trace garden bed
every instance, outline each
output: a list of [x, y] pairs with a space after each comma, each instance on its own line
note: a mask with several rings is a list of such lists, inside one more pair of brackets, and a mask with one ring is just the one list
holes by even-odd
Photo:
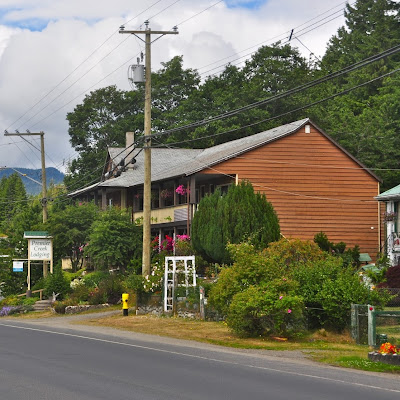
[[369, 353], [368, 354], [368, 359], [375, 362], [381, 362], [387, 364], [393, 365], [400, 366], [400, 354], [382, 354], [378, 352], [371, 352]]

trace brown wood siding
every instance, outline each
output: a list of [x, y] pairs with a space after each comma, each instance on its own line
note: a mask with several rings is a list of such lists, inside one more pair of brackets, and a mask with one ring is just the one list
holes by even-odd
[[373, 197], [379, 194], [379, 183], [373, 176], [363, 169], [350, 157], [311, 125], [311, 133], [305, 133], [304, 127], [293, 134], [248, 152], [233, 159], [221, 163], [201, 172], [210, 174], [221, 173], [231, 175], [238, 174], [239, 179], [248, 179], [256, 190], [266, 194], [267, 199], [271, 202], [279, 217], [282, 234], [287, 237], [294, 237], [302, 239], [312, 239], [317, 232], [325, 232], [330, 240], [334, 242], [344, 241], [350, 247], [359, 244], [361, 252], [367, 252], [374, 258], [379, 249], [379, 229], [378, 206]]

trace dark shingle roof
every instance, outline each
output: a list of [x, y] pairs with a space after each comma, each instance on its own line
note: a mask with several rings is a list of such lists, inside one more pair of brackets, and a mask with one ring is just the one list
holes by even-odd
[[[152, 167], [151, 178], [152, 182], [155, 182], [184, 176], [188, 176], [224, 161], [238, 156], [251, 150], [289, 135], [295, 132], [308, 123], [312, 123], [306, 118], [301, 120], [284, 125], [239, 139], [231, 141], [205, 149], [183, 149], [161, 148], [152, 148], [151, 153], [151, 161]], [[85, 192], [94, 187], [120, 187], [125, 188], [143, 184], [144, 182], [144, 152], [140, 149], [136, 149], [131, 153], [131, 149], [113, 148], [109, 148], [108, 152], [115, 165], [118, 165], [122, 159], [129, 161], [135, 155], [136, 162], [133, 168], [128, 168], [118, 177], [112, 178], [70, 194], [72, 196]], [[329, 138], [332, 142], [364, 168], [362, 164], [348, 153], [325, 134], [321, 131], [322, 134]], [[368, 170], [369, 173], [379, 180], [372, 172]]]
[[[186, 149], [154, 148], [151, 150], [152, 158], [152, 182], [183, 176], [187, 176], [211, 166], [239, 155], [252, 149], [290, 134], [296, 131], [310, 120], [308, 118], [240, 139], [235, 140], [205, 149]], [[136, 162], [133, 169], [128, 169], [119, 176], [119, 177], [107, 180], [99, 184], [99, 187], [128, 187], [143, 184], [144, 176], [144, 155], [142, 150], [136, 157]], [[109, 153], [111, 157], [116, 165], [127, 155], [130, 150], [124, 150], [120, 148], [109, 148]], [[131, 154], [135, 154], [140, 150], [138, 149]], [[127, 160], [132, 156], [130, 155]]]

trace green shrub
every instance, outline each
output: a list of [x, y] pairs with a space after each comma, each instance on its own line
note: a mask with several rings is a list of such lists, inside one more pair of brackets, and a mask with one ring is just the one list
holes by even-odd
[[237, 293], [245, 290], [251, 286], [270, 281], [284, 274], [284, 268], [277, 263], [270, 262], [266, 255], [266, 251], [257, 252], [253, 245], [247, 242], [236, 245], [227, 245], [234, 263], [231, 267], [223, 267], [218, 276], [218, 281], [211, 287], [209, 301], [211, 306], [224, 315], [228, 313], [229, 307], [233, 297]]
[[36, 297], [32, 297], [28, 298], [24, 297], [22, 301], [22, 305], [27, 306], [33, 306], [36, 302], [37, 300], [38, 302], [38, 298]]
[[63, 314], [65, 314], [65, 311], [66, 307], [76, 305], [76, 303], [73, 299], [69, 298], [62, 301], [56, 301], [53, 303], [53, 307], [56, 313]]
[[132, 290], [136, 292], [142, 292], [143, 290], [143, 278], [142, 276], [135, 273], [132, 273], [125, 278], [124, 284], [126, 288]]
[[121, 300], [122, 294], [125, 290], [124, 284], [123, 277], [119, 275], [112, 275], [108, 274], [107, 278], [104, 279], [98, 283], [97, 287], [89, 289], [88, 299], [89, 304], [94, 305], [108, 303], [113, 304], [117, 304]]
[[66, 305], [61, 301], [56, 301], [53, 303], [53, 307], [56, 313], [61, 314], [65, 314]]
[[54, 294], [59, 294], [58, 299], [61, 300], [71, 291], [70, 284], [69, 280], [65, 277], [63, 272], [60, 266], [55, 268], [54, 273], [47, 276], [44, 281], [44, 292], [45, 296], [50, 297]]
[[283, 278], [272, 281], [267, 284], [256, 286], [252, 286], [242, 292], [238, 293], [234, 296], [229, 308], [226, 320], [229, 327], [238, 335], [243, 337], [269, 334], [291, 336], [299, 332], [304, 330], [304, 323], [303, 316], [304, 308], [302, 299], [294, 294], [298, 283]]
[[16, 306], [21, 305], [23, 301], [23, 297], [11, 296], [9, 296], [0, 301], [1, 306]]
[[343, 260], [343, 266], [346, 267], [350, 266], [358, 268], [360, 264], [359, 258], [360, 254], [359, 247], [357, 244], [354, 248], [346, 249], [346, 243], [342, 242], [334, 243], [329, 241], [327, 235], [323, 232], [318, 232], [314, 237], [314, 241], [323, 251], [327, 252], [331, 255], [339, 257]]
[[122, 294], [125, 290], [123, 282], [122, 276], [112, 274], [106, 279], [99, 283], [99, 289], [105, 293], [105, 303], [116, 304], [121, 300]]
[[85, 286], [89, 288], [93, 288], [98, 287], [101, 281], [108, 278], [110, 275], [108, 271], [97, 271], [91, 273], [84, 276], [83, 281]]
[[32, 287], [32, 291], [43, 289], [44, 289], [45, 279], [46, 278], [40, 277], [42, 278], [38, 279]]
[[381, 306], [389, 299], [385, 293], [371, 292], [368, 287], [361, 282], [357, 273], [350, 267], [344, 268], [342, 259], [337, 257], [329, 256], [326, 260], [299, 265], [293, 269], [291, 273], [293, 278], [299, 282], [298, 294], [303, 298], [308, 311], [310, 328], [317, 328], [322, 326], [339, 331], [341, 331], [349, 325], [350, 320], [351, 303], [366, 304], [373, 301], [374, 305]]
[[[298, 283], [298, 288], [287, 293], [286, 299], [293, 297], [302, 301], [307, 309], [308, 322], [313, 329], [323, 326], [340, 331], [347, 327], [350, 321], [351, 303], [365, 304], [369, 302], [377, 306], [382, 306], [389, 298], [385, 292], [372, 291], [360, 281], [359, 277], [352, 267], [345, 267], [343, 258], [330, 255], [318, 248], [317, 244], [307, 241], [283, 239], [273, 243], [264, 251], [258, 252], [248, 243], [228, 246], [234, 261], [233, 266], [223, 268], [210, 292], [209, 302], [210, 306], [227, 318], [228, 323], [237, 334], [244, 335], [252, 335], [262, 332], [278, 332], [293, 329], [294, 333], [299, 328], [295, 325], [289, 329], [284, 320], [281, 324], [275, 307], [284, 303], [271, 304], [271, 298], [276, 298], [271, 285], [279, 278], [286, 277]], [[265, 314], [266, 307], [272, 314]]]
[[107, 302], [107, 296], [106, 292], [98, 287], [96, 287], [89, 292], [88, 301], [90, 305], [94, 305], [103, 304]]
[[87, 302], [89, 297], [90, 288], [89, 288], [83, 284], [82, 285], [78, 285], [74, 287], [71, 294], [70, 295], [70, 299], [71, 299], [77, 304], [81, 303], [82, 302]]

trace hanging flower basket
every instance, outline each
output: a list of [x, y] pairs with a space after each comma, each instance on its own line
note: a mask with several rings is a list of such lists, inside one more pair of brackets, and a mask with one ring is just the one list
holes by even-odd
[[170, 198], [173, 196], [173, 192], [172, 191], [168, 189], [165, 189], [160, 192], [160, 194], [161, 198], [165, 199]]
[[384, 220], [385, 222], [394, 221], [397, 217], [397, 213], [392, 211], [388, 212], [385, 212], [384, 215]]
[[190, 191], [189, 189], [184, 187], [183, 185], [179, 185], [176, 189], [175, 192], [181, 195], [185, 195], [191, 192]]

